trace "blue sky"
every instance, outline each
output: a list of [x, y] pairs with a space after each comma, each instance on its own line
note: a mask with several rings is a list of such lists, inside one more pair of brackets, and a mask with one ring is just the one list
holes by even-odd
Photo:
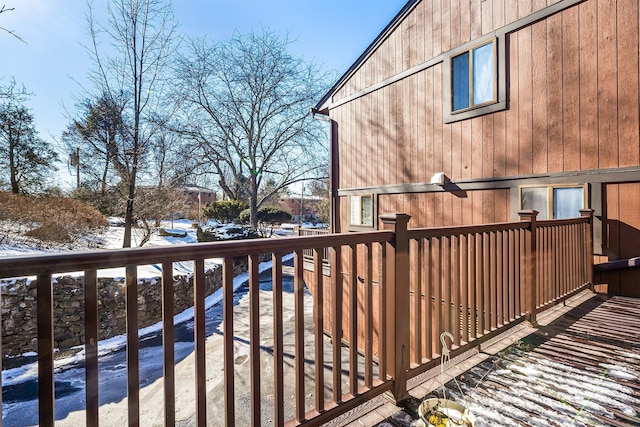
[[[173, 0], [173, 10], [181, 31], [189, 36], [206, 36], [213, 41], [230, 39], [234, 31], [246, 32], [264, 27], [281, 34], [289, 34], [290, 39], [296, 40], [291, 49], [294, 53], [324, 64], [329, 69], [337, 70], [340, 75], [351, 65], [405, 4], [408, 0]], [[74, 96], [82, 92], [80, 87], [90, 66], [89, 58], [82, 45], [88, 43], [85, 17], [87, 5], [85, 0], [0, 0], [0, 4], [16, 10], [0, 14], [0, 26], [14, 31], [25, 40], [26, 44], [0, 31], [0, 85], [6, 85], [12, 77], [35, 95], [27, 104], [32, 111], [41, 137], [51, 141], [58, 138], [68, 122], [63, 108], [73, 109]], [[107, 0], [93, 0], [95, 9], [102, 11]]]

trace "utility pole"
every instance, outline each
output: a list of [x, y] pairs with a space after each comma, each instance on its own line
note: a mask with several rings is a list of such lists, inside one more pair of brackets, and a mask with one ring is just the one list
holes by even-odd
[[76, 187], [79, 188], [80, 186], [80, 150], [77, 146], [76, 151], [76, 152], [71, 154], [70, 156], [70, 160], [71, 166], [75, 166], [76, 168]]
[[201, 193], [199, 190], [197, 194], [198, 196], [198, 224], [200, 227], [201, 223]]
[[80, 186], [80, 150], [78, 146], [76, 149], [76, 176], [77, 188], [81, 187]]
[[301, 227], [303, 216], [303, 211], [304, 193], [304, 184], [302, 184], [301, 189], [300, 207], [299, 210], [299, 223]]

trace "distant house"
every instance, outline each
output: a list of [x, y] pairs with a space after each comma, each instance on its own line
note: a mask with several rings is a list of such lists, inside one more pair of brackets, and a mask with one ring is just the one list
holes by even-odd
[[301, 222], [311, 222], [315, 223], [320, 221], [319, 215], [318, 204], [321, 202], [322, 198], [316, 196], [298, 195], [292, 195], [288, 196], [282, 196], [280, 199], [283, 209], [291, 214], [292, 218], [292, 222], [296, 223]]
[[[405, 212], [411, 215], [410, 227], [429, 227], [516, 221], [519, 209], [539, 210], [538, 219], [576, 217], [581, 207], [595, 210], [594, 243], [599, 262], [640, 257], [640, 56], [639, 3], [635, 0], [528, 0], [522, 1], [492, 0], [450, 1], [410, 0], [314, 108], [314, 113], [328, 117], [331, 123], [332, 226], [336, 232], [380, 229], [379, 213]], [[602, 279], [610, 292], [640, 296], [640, 287], [621, 289], [622, 284], [640, 279], [638, 269], [614, 273]]]
[[202, 206], [206, 205], [207, 203], [214, 202], [218, 199], [215, 190], [209, 189], [204, 187], [192, 185], [186, 185], [178, 187], [178, 188], [186, 197], [188, 204], [192, 205], [196, 205], [200, 204]]

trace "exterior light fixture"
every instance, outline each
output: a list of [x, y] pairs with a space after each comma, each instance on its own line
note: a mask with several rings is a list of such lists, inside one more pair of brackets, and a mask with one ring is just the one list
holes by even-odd
[[431, 177], [430, 184], [432, 184], [440, 186], [444, 186], [450, 181], [448, 177], [443, 173], [445, 172], [437, 172]]

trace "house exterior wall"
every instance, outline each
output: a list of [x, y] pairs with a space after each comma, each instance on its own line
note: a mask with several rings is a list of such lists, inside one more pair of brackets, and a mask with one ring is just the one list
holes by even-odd
[[[405, 212], [411, 215], [410, 228], [498, 222], [517, 219], [520, 186], [535, 184], [587, 184], [587, 206], [595, 210], [594, 242], [601, 261], [640, 255], [640, 239], [622, 245], [611, 237], [621, 221], [616, 215], [619, 210], [632, 211], [635, 205], [623, 195], [613, 201], [611, 191], [621, 188], [624, 194], [640, 194], [639, 22], [640, 6], [636, 0], [572, 0], [542, 1], [479, 0], [414, 1], [404, 16], [331, 94], [324, 106], [334, 124], [334, 187], [335, 231], [349, 232], [349, 195], [375, 194], [377, 213]], [[443, 93], [447, 93], [449, 53], [458, 47], [495, 35], [505, 48], [507, 109], [480, 116], [446, 123]], [[445, 189], [428, 183], [435, 172], [444, 172], [454, 185]], [[640, 215], [626, 215], [625, 227], [640, 230]]]
[[200, 190], [186, 189], [181, 192], [186, 196], [188, 204], [198, 205], [199, 202], [203, 206], [208, 203], [215, 202], [217, 199], [217, 195], [214, 190], [204, 189]]
[[[332, 109], [331, 116], [339, 125], [340, 165], [339, 189], [407, 183], [428, 182], [433, 172], [444, 171], [453, 181], [462, 180], [634, 166], [640, 164], [638, 140], [638, 2], [630, 0], [603, 2], [591, 0], [573, 6], [546, 19], [509, 34], [509, 106], [507, 110], [445, 125], [442, 118], [443, 62]], [[366, 88], [368, 80], [361, 77], [373, 69], [366, 64], [350, 81], [360, 81], [357, 87]], [[403, 59], [403, 51], [390, 54]], [[397, 72], [405, 68], [396, 66]]]

